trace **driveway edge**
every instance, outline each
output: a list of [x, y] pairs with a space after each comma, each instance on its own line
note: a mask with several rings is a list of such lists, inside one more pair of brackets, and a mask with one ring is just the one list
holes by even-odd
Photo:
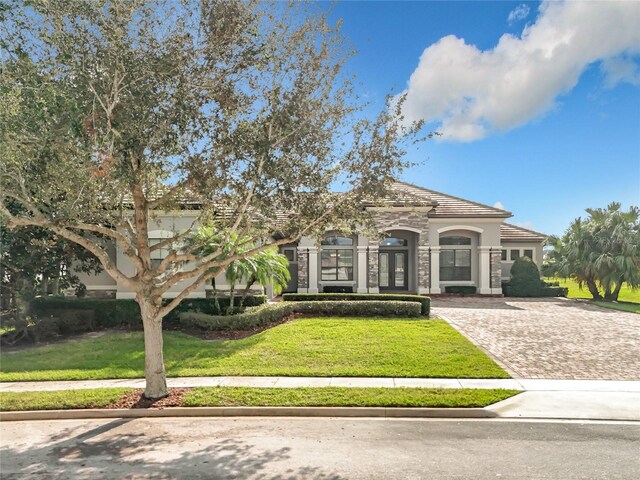
[[278, 417], [358, 417], [381, 418], [496, 418], [497, 414], [485, 408], [398, 408], [376, 407], [172, 407], [161, 409], [91, 409], [47, 410], [0, 412], [0, 421], [52, 420], [75, 419], [92, 419], [166, 417], [249, 417], [253, 416]]

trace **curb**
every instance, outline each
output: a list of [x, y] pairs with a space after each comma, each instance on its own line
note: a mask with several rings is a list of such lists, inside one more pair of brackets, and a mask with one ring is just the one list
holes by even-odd
[[381, 418], [497, 418], [497, 414], [484, 408], [398, 408], [376, 407], [172, 407], [161, 409], [89, 409], [0, 412], [0, 421], [54, 420], [71, 419], [136, 418], [167, 417], [275, 417], [358, 417]]

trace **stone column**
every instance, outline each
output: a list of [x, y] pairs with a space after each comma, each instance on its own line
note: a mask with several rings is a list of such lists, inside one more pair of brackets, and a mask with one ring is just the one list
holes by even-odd
[[440, 265], [440, 258], [439, 258], [441, 247], [439, 246], [432, 246], [430, 249], [431, 254], [430, 259], [431, 257], [430, 265], [431, 269], [430, 284], [430, 289], [429, 293], [434, 294], [441, 294], [439, 273]]
[[357, 263], [358, 267], [357, 286], [357, 293], [368, 293], [367, 282], [367, 270], [368, 272], [367, 263], [367, 246], [357, 246]]
[[430, 262], [429, 246], [425, 245], [418, 246], [417, 259], [418, 274], [417, 283], [417, 294], [429, 294]]
[[502, 294], [502, 276], [501, 265], [502, 267], [501, 255], [502, 247], [492, 247], [491, 254], [491, 270], [490, 277], [491, 283], [490, 285], [492, 294]]
[[310, 247], [308, 250], [309, 254], [309, 280], [308, 293], [319, 293], [318, 284], [318, 248], [314, 247]]
[[491, 247], [485, 246], [478, 247], [479, 255], [479, 289], [478, 293], [483, 294], [491, 294], [490, 279], [490, 259]]
[[305, 247], [297, 247], [298, 273], [298, 286], [297, 293], [308, 293], [308, 249]]
[[368, 288], [369, 293], [379, 293], [379, 269], [378, 265], [379, 259], [378, 254], [379, 250], [377, 245], [371, 245], [369, 248], [368, 262], [368, 266], [369, 290]]

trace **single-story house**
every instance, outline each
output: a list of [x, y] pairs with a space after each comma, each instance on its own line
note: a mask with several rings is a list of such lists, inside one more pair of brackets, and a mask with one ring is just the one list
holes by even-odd
[[[394, 197], [364, 206], [370, 209], [379, 230], [385, 233], [383, 240], [368, 238], [364, 235], [345, 236], [328, 230], [318, 246], [317, 239], [304, 237], [297, 243], [282, 246], [280, 250], [289, 260], [292, 279], [287, 288], [289, 292], [312, 293], [327, 291], [347, 291], [361, 293], [397, 293], [436, 294], [445, 293], [447, 286], [473, 286], [479, 294], [502, 295], [501, 281], [509, 279], [509, 273], [514, 260], [520, 256], [528, 256], [541, 268], [545, 235], [505, 222], [512, 214], [507, 211], [407, 183], [398, 181], [393, 185]], [[102, 272], [97, 275], [80, 274], [89, 296], [133, 298], [134, 294]], [[160, 217], [154, 230], [150, 232], [150, 238], [169, 238], [190, 226], [197, 212], [185, 210], [167, 213]], [[134, 274], [133, 267], [124, 254], [114, 247], [113, 259], [125, 273]], [[216, 278], [216, 286], [220, 291], [230, 288], [223, 274]], [[205, 284], [191, 296], [206, 297], [213, 287]], [[166, 296], [173, 296], [183, 289], [184, 285], [179, 284]], [[162, 251], [157, 251], [158, 261], [162, 258]]]

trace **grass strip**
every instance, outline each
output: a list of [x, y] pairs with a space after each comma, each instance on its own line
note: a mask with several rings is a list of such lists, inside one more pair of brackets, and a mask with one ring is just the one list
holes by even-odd
[[[468, 340], [444, 321], [437, 319], [416, 320], [367, 318], [363, 319], [326, 317], [294, 320], [240, 340], [208, 341], [174, 331], [164, 331], [164, 355], [167, 374], [172, 377], [191, 376], [327, 376], [466, 378], [509, 378], [508, 374]], [[144, 377], [144, 346], [142, 332], [110, 332], [96, 338], [76, 340], [11, 352], [1, 352], [0, 381], [76, 380], [89, 379], [134, 378]]]
[[80, 409], [105, 408], [123, 396], [131, 391], [131, 389], [121, 388], [102, 388], [100, 389], [92, 389], [53, 391], [23, 392], [4, 392], [0, 393], [0, 411], [48, 410], [61, 409]]
[[[520, 392], [516, 390], [492, 389], [448, 389], [426, 388], [347, 388], [343, 387], [287, 388], [219, 387], [198, 387], [186, 392], [182, 406], [189, 407], [274, 406], [360, 407], [435, 407], [464, 408], [483, 407], [510, 397]], [[133, 390], [124, 388], [105, 388], [101, 389], [73, 390], [42, 392], [0, 392], [0, 411], [76, 409], [106, 408]]]
[[517, 390], [493, 389], [449, 389], [427, 388], [357, 388], [335, 387], [285, 388], [220, 387], [198, 387], [186, 393], [183, 404], [190, 407], [219, 406], [300, 406], [335, 407], [449, 407], [454, 408], [483, 407], [505, 399], [519, 393]]
[[592, 303], [601, 307], [627, 312], [640, 314], [640, 303], [620, 302], [595, 301], [593, 301], [590, 303]]

